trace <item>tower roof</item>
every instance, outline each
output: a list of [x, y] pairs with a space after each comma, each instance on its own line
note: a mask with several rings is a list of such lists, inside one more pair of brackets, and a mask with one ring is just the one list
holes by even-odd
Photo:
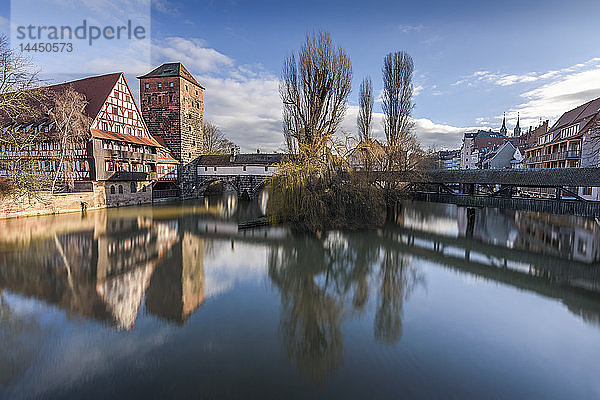
[[202, 85], [197, 82], [191, 73], [189, 73], [185, 67], [179, 62], [175, 62], [173, 63], [165, 63], [146, 74], [137, 78], [139, 79], [148, 78], [171, 77], [181, 77], [187, 80], [203, 89], [205, 89]]
[[500, 130], [500, 133], [505, 135], [507, 133], [506, 120], [505, 114], [504, 112], [502, 126]]

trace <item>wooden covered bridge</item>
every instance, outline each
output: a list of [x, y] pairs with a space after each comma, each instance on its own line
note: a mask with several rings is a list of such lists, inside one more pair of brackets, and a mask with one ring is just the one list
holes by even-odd
[[390, 181], [407, 184], [411, 197], [416, 200], [435, 202], [451, 203], [463, 206], [482, 206], [568, 214], [586, 216], [600, 217], [600, 191], [600, 168], [557, 168], [553, 169], [514, 169], [442, 170], [391, 172], [369, 172], [370, 179], [378, 181]]

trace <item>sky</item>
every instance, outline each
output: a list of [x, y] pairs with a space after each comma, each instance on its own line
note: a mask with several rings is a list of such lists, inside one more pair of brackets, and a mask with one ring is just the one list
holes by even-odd
[[[57, 81], [117, 71], [124, 71], [130, 86], [137, 95], [139, 87], [136, 77], [165, 62], [181, 61], [205, 88], [205, 118], [219, 125], [227, 136], [247, 152], [259, 149], [264, 152], [283, 150], [281, 127], [281, 102], [278, 91], [278, 83], [284, 58], [299, 49], [306, 35], [319, 30], [330, 32], [334, 42], [350, 55], [353, 71], [353, 88], [346, 117], [342, 125], [344, 131], [355, 134], [359, 83], [366, 75], [372, 78], [376, 95], [382, 90], [381, 71], [384, 56], [390, 52], [407, 51], [414, 60], [415, 107], [413, 113], [416, 131], [424, 147], [439, 149], [460, 147], [463, 133], [477, 129], [499, 129], [505, 111], [509, 130], [513, 128], [519, 113], [522, 127], [536, 126], [542, 118], [554, 123], [563, 112], [600, 96], [600, 55], [598, 46], [600, 1], [465, 1], [459, 2], [424, 0], [414, 2], [392, 1], [326, 1], [305, 0], [300, 2], [223, 0], [188, 1], [172, 0], [34, 0], [40, 7], [27, 6], [27, 18], [47, 19], [67, 15], [76, 23], [78, 17], [69, 11], [90, 10], [97, 19], [102, 12], [121, 21], [131, 14], [148, 24], [148, 53], [139, 42], [116, 54], [97, 44], [85, 49], [85, 61], [70, 62], [60, 55], [38, 65], [49, 81]], [[33, 0], [14, 0], [0, 4], [0, 31], [9, 32], [16, 19], [25, 13], [17, 7]], [[373, 129], [376, 136], [383, 137], [381, 103], [376, 99]], [[147, 11], [149, 17], [149, 24], [142, 16]], [[57, 65], [69, 73], [58, 73]]]

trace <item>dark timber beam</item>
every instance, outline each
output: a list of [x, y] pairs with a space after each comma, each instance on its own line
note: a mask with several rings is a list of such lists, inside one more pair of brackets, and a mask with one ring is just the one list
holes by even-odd
[[505, 185], [521, 187], [559, 187], [572, 186], [581, 187], [585, 186], [600, 187], [600, 168], [553, 168], [551, 169], [492, 169], [470, 170], [437, 170], [421, 171], [383, 172], [379, 171], [369, 172], [355, 172], [363, 174], [368, 174], [370, 179], [378, 181], [388, 180], [398, 182], [426, 184], [445, 184], [460, 183], [470, 185], [474, 184], [483, 185]]

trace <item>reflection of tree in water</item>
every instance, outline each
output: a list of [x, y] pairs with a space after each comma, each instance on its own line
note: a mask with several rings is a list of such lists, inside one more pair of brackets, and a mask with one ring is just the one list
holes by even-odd
[[419, 271], [413, 267], [408, 258], [404, 255], [386, 248], [379, 273], [379, 293], [376, 313], [374, 323], [374, 335], [377, 340], [383, 343], [390, 344], [394, 344], [398, 342], [402, 335], [402, 311], [404, 299], [407, 299], [412, 291], [423, 278]]
[[343, 304], [329, 289], [331, 272], [324, 263], [325, 253], [320, 241], [306, 240], [293, 247], [274, 248], [269, 258], [269, 276], [274, 284], [280, 289], [282, 298], [282, 313], [280, 325], [280, 333], [284, 347], [289, 357], [295, 360], [300, 371], [319, 383], [324, 383], [326, 376], [343, 364], [343, 340], [340, 329]]
[[375, 318], [375, 337], [386, 343], [394, 343], [400, 340], [402, 304], [420, 279], [418, 272], [409, 264], [407, 258], [383, 247], [377, 235], [363, 234], [330, 234], [324, 240], [310, 239], [298, 239], [285, 246], [272, 248], [268, 262], [269, 276], [272, 282], [281, 292], [282, 308], [279, 334], [288, 357], [296, 362], [298, 369], [320, 385], [343, 364], [343, 337], [340, 327], [345, 318], [363, 313], [369, 298], [369, 277], [377, 271], [379, 287], [378, 306]]

